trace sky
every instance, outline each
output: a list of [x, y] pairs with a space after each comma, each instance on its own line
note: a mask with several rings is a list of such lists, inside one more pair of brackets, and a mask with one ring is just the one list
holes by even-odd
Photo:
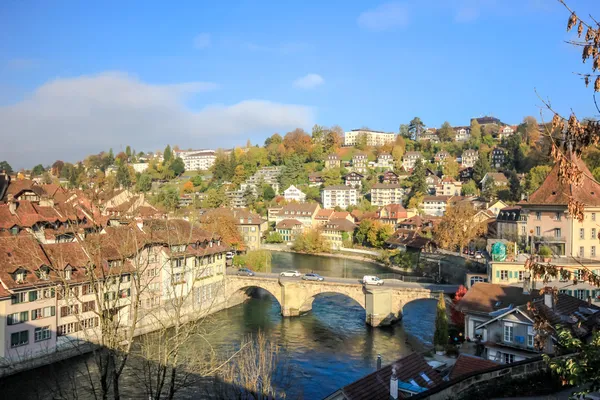
[[[564, 31], [569, 14], [556, 0], [407, 0], [387, 2], [334, 0], [278, 1], [91, 1], [0, 1], [0, 160], [6, 160], [15, 168], [29, 168], [40, 163], [48, 165], [58, 159], [73, 162], [112, 147], [116, 153], [130, 144], [137, 151], [157, 151], [169, 144], [187, 148], [225, 148], [250, 142], [262, 145], [265, 138], [276, 132], [283, 134], [298, 127], [309, 130], [315, 123], [327, 126], [337, 124], [346, 130], [363, 127], [398, 132], [399, 125], [419, 116], [427, 126], [438, 127], [446, 120], [454, 126], [468, 124], [471, 118], [490, 114], [515, 125], [528, 115], [540, 118], [543, 97], [564, 115], [574, 111], [581, 117], [596, 115], [591, 92], [573, 72], [590, 71], [581, 62], [580, 52], [564, 42], [573, 36]], [[570, 0], [569, 5], [583, 15], [600, 12], [597, 0]]]

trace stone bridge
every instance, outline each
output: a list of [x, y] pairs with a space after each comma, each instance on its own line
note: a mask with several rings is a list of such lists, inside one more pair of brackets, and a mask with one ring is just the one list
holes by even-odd
[[391, 286], [366, 286], [361, 284], [356, 280], [348, 280], [336, 279], [336, 281], [307, 281], [303, 280], [261, 276], [251, 277], [227, 275], [225, 281], [225, 293], [229, 296], [239, 295], [240, 290], [244, 292], [252, 288], [261, 288], [273, 295], [277, 300], [281, 308], [282, 315], [288, 317], [297, 316], [311, 310], [316, 295], [323, 293], [335, 293], [344, 295], [353, 299], [366, 310], [366, 323], [374, 327], [388, 325], [402, 318], [403, 306], [414, 300], [435, 298], [439, 297], [439, 292], [423, 288]]

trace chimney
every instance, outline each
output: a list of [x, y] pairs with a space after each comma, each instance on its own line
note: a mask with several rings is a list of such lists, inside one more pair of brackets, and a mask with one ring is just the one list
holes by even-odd
[[377, 370], [380, 370], [382, 366], [382, 358], [381, 354], [378, 354], [377, 359]]
[[398, 398], [398, 379], [396, 375], [396, 365], [392, 366], [392, 372], [390, 380], [390, 397], [395, 400], [399, 399]]
[[551, 289], [549, 288], [547, 288], [547, 290], [544, 294], [544, 303], [548, 308], [553, 309], [554, 303], [553, 297], [553, 293]]
[[9, 211], [12, 215], [16, 215], [17, 206], [18, 206], [17, 202], [14, 200], [13, 196], [9, 194], [8, 197], [8, 201]]
[[525, 271], [523, 275], [523, 294], [530, 294], [531, 288], [531, 274], [529, 271]]

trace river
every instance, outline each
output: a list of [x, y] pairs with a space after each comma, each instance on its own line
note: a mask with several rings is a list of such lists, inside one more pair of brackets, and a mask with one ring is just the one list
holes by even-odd
[[[290, 369], [292, 385], [286, 389], [288, 398], [320, 399], [341, 387], [373, 371], [376, 366], [377, 355], [381, 354], [385, 365], [411, 352], [407, 342], [407, 332], [427, 343], [432, 341], [435, 312], [435, 300], [417, 301], [407, 304], [402, 322], [390, 328], [371, 328], [365, 324], [365, 311], [357, 302], [342, 295], [324, 294], [317, 296], [311, 312], [297, 318], [282, 318], [279, 305], [273, 296], [261, 290], [248, 302], [214, 314], [215, 329], [208, 338], [215, 349], [235, 347], [246, 335], [263, 331], [280, 346], [280, 358], [285, 360]], [[312, 256], [289, 253], [273, 253], [272, 271], [277, 272], [291, 269], [312, 270], [325, 276], [338, 277], [356, 277], [384, 272], [384, 268], [376, 264], [340, 258]], [[37, 370], [16, 375], [5, 379], [0, 388], [7, 398], [37, 398], [35, 387], [39, 388], [43, 379], [50, 375], [49, 370], [53, 367], [44, 367]], [[203, 398], [201, 389], [186, 391], [185, 398]], [[129, 379], [125, 394], [132, 395], [133, 382]], [[67, 363], [71, 369], [79, 361], [73, 360]]]

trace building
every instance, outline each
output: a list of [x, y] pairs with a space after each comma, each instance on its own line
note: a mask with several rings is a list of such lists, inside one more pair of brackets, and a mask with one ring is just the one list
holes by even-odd
[[412, 170], [415, 166], [416, 162], [421, 162], [422, 160], [422, 155], [420, 152], [416, 151], [409, 151], [404, 154], [402, 162], [402, 165], [405, 171], [409, 171]]
[[380, 131], [376, 131], [365, 129], [355, 129], [345, 133], [344, 138], [344, 146], [355, 146], [358, 142], [359, 139], [363, 134], [366, 138], [366, 142], [367, 146], [373, 147], [378, 146], [382, 146], [388, 143], [394, 142], [396, 138], [396, 133], [388, 133]]
[[242, 208], [246, 207], [246, 200], [244, 196], [245, 191], [241, 189], [237, 190], [231, 190], [225, 191], [225, 195], [228, 201], [230, 207], [235, 208]]
[[436, 216], [443, 216], [451, 197], [449, 196], [424, 196], [422, 203], [421, 202], [420, 207], [425, 215]]
[[525, 248], [527, 238], [526, 231], [526, 220], [521, 218], [521, 206], [514, 206], [512, 207], [506, 207], [501, 209], [496, 218], [497, 228], [497, 238], [511, 241], [519, 244]]
[[264, 219], [259, 215], [244, 208], [232, 209], [231, 211], [236, 222], [236, 225], [241, 234], [245, 244], [248, 250], [256, 250], [261, 248], [262, 237], [268, 231], [268, 221]]
[[361, 188], [362, 186], [362, 180], [365, 176], [361, 174], [353, 171], [343, 177], [345, 185], [355, 188]]
[[371, 193], [371, 204], [377, 206], [385, 206], [389, 204], [401, 204], [403, 198], [405, 194], [405, 190], [398, 184], [394, 184], [376, 183], [371, 188], [370, 195]]
[[256, 192], [257, 188], [263, 184], [267, 184], [272, 187], [276, 194], [279, 194], [279, 177], [282, 171], [282, 167], [278, 166], [271, 167], [263, 167], [245, 181], [246, 182], [240, 186], [244, 188], [249, 187]]
[[384, 172], [381, 178], [382, 183], [389, 184], [397, 184], [400, 182], [399, 175], [394, 172], [395, 171], [389, 170]]
[[350, 384], [345, 386], [328, 396], [323, 400], [386, 400], [403, 399], [423, 393], [430, 389], [440, 385], [444, 382], [440, 374], [430, 366], [421, 354], [414, 353], [399, 359], [390, 365], [384, 366], [368, 375]]
[[302, 223], [303, 227], [307, 229], [316, 226], [316, 220], [315, 218], [321, 208], [318, 203], [291, 203], [282, 207], [275, 217], [276, 223], [289, 219], [294, 219]]
[[382, 153], [378, 155], [377, 160], [376, 167], [381, 168], [389, 169], [393, 169], [394, 167], [394, 160], [392, 155], [388, 153]]
[[310, 187], [321, 186], [324, 182], [323, 174], [320, 172], [314, 172], [309, 174], [309, 185]]
[[452, 177], [447, 177], [442, 179], [438, 185], [436, 185], [435, 192], [435, 196], [460, 196], [462, 188], [462, 181], [455, 181]]
[[506, 125], [501, 127], [500, 127], [498, 131], [498, 139], [502, 140], [508, 138], [517, 132], [517, 127], [515, 126]]
[[426, 175], [426, 177], [425, 181], [427, 185], [429, 193], [433, 195], [435, 195], [436, 187], [441, 184], [441, 178], [436, 175], [430, 174], [431, 175]]
[[324, 208], [333, 208], [338, 207], [344, 209], [351, 205], [358, 205], [358, 190], [349, 186], [343, 185], [332, 186], [326, 187], [322, 190], [321, 195], [322, 203]]
[[363, 174], [367, 172], [367, 166], [368, 158], [366, 153], [359, 152], [355, 154], [354, 154], [352, 158], [352, 168], [353, 172], [357, 172]]
[[343, 247], [343, 242], [352, 239], [353, 233], [357, 226], [351, 221], [345, 218], [334, 218], [327, 221], [322, 228], [321, 231], [324, 240], [328, 241], [333, 250], [338, 250]]
[[504, 174], [499, 172], [488, 172], [482, 179], [480, 183], [481, 187], [485, 187], [488, 181], [489, 181], [493, 182], [496, 187], [506, 187], [510, 184], [508, 180]]
[[173, 153], [176, 158], [178, 157], [181, 158], [185, 166], [185, 171], [205, 171], [210, 169], [214, 164], [216, 159], [215, 150], [190, 150], [188, 151], [174, 151]]
[[392, 225], [394, 227], [399, 223], [407, 219], [408, 217], [408, 213], [406, 209], [400, 204], [389, 204], [380, 208], [377, 212], [377, 219], [384, 224]]
[[492, 167], [496, 168], [500, 168], [505, 164], [506, 160], [506, 152], [503, 148], [497, 147], [495, 147], [491, 152], [490, 154]]
[[461, 164], [462, 168], [472, 168], [478, 160], [479, 159], [479, 155], [478, 151], [472, 149], [468, 149], [463, 152], [461, 156]]
[[440, 142], [439, 137], [435, 128], [428, 128], [423, 132], [421, 133], [417, 139], [419, 141], [429, 141], [433, 143], [438, 143]]
[[[538, 291], [529, 289], [526, 284], [522, 287], [503, 286], [489, 283], [475, 283], [458, 304], [456, 308], [465, 314], [465, 336], [476, 341], [479, 355], [491, 361], [507, 364], [539, 356], [541, 351], [536, 345], [535, 340], [536, 333], [534, 327], [535, 315], [543, 315], [554, 328], [560, 326], [571, 330], [576, 338], [586, 341], [599, 324], [600, 316], [600, 307], [560, 292], [555, 299], [550, 287], [547, 293], [540, 295]], [[551, 338], [542, 343], [542, 351], [548, 354], [555, 353], [554, 344]]]
[[453, 129], [455, 137], [455, 141], [466, 141], [470, 139], [470, 127], [466, 126], [462, 126], [460, 127], [454, 127]]
[[280, 234], [284, 242], [293, 242], [297, 236], [302, 234], [305, 228], [302, 222], [295, 219], [284, 219], [277, 223], [275, 228], [276, 232]]
[[328, 155], [325, 159], [325, 168], [327, 169], [340, 168], [340, 161], [341, 163], [340, 157], [335, 153], [333, 153]]
[[131, 165], [136, 173], [141, 173], [148, 169], [149, 164], [145, 163], [135, 163]]
[[501, 121], [497, 118], [489, 116], [483, 116], [485, 117], [474, 118], [482, 127], [488, 125], [500, 125]]
[[284, 197], [286, 201], [291, 202], [291, 201], [298, 202], [304, 202], [306, 199], [306, 194], [301, 191], [293, 185], [289, 186], [284, 192]]
[[446, 159], [451, 157], [450, 153], [444, 150], [440, 150], [442, 151], [437, 152], [435, 156], [434, 157], [434, 161], [438, 164], [443, 164]]

